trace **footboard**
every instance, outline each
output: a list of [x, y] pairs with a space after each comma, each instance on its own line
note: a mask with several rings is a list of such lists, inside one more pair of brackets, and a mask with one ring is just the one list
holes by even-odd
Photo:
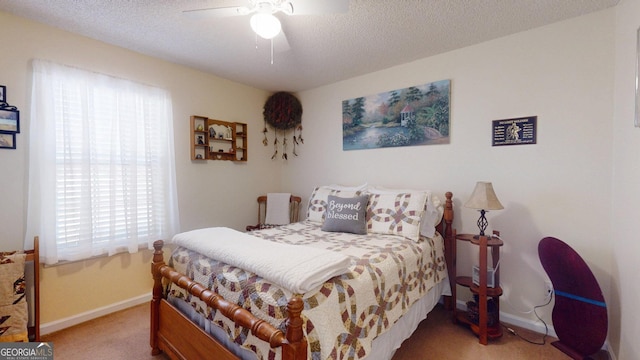
[[302, 327], [303, 322], [300, 316], [303, 308], [303, 300], [295, 295], [288, 303], [288, 314], [286, 335], [267, 322], [257, 318], [248, 311], [233, 303], [226, 300], [221, 296], [173, 269], [164, 263], [163, 250], [163, 241], [159, 240], [154, 243], [154, 253], [152, 267], [152, 273], [154, 281], [151, 310], [150, 344], [154, 355], [163, 351], [173, 359], [188, 359], [205, 358], [228, 359], [238, 359], [234, 355], [215, 339], [189, 320], [164, 299], [162, 280], [164, 278], [189, 292], [239, 325], [249, 329], [253, 335], [262, 340], [269, 343], [272, 348], [282, 347], [282, 360], [302, 360], [307, 358], [307, 341], [303, 334]]

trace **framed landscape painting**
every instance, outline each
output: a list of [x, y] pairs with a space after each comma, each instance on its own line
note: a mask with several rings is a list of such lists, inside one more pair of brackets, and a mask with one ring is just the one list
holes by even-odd
[[449, 144], [450, 108], [450, 80], [442, 80], [434, 82], [373, 95], [346, 100], [342, 101], [343, 150], [369, 149], [376, 148], [441, 144]]
[[0, 109], [0, 132], [5, 132], [18, 133], [20, 132], [19, 119], [19, 110], [4, 109]]

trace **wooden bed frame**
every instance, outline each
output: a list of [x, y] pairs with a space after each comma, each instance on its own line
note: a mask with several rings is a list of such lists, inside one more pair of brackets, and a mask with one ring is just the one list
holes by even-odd
[[[163, 280], [171, 282], [184, 289], [241, 326], [249, 329], [253, 335], [266, 342], [273, 348], [282, 347], [282, 360], [307, 360], [307, 341], [303, 334], [301, 313], [303, 309], [302, 298], [294, 296], [288, 303], [288, 319], [285, 333], [263, 320], [257, 318], [247, 310], [227, 301], [221, 296], [165, 264], [163, 250], [163, 241], [159, 240], [154, 243], [154, 252], [151, 270], [154, 282], [151, 304], [150, 343], [153, 356], [165, 351], [170, 358], [183, 360], [212, 358], [226, 360], [239, 360], [236, 356], [222, 344], [191, 321], [176, 308], [167, 301], [164, 292]], [[451, 245], [454, 240], [452, 228], [453, 216], [452, 193], [447, 191], [443, 219], [437, 227], [445, 242], [445, 255], [447, 268], [452, 270], [455, 247]], [[452, 308], [451, 299], [448, 295], [445, 299], [445, 307]], [[451, 287], [456, 285], [449, 276]]]
[[33, 325], [28, 326], [28, 336], [30, 341], [36, 342], [40, 342], [40, 298], [39, 294], [40, 280], [39, 248], [39, 236], [34, 238], [33, 250], [25, 250], [26, 256], [26, 262], [33, 262], [33, 284], [34, 288], [33, 321]]

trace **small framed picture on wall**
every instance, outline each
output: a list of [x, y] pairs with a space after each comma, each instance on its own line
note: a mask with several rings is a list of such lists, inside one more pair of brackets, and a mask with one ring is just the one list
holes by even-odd
[[0, 109], [0, 132], [20, 133], [19, 112], [18, 110], [13, 110], [10, 108]]
[[0, 103], [6, 103], [6, 86], [2, 85], [0, 85]]
[[16, 149], [15, 133], [0, 133], [0, 149]]

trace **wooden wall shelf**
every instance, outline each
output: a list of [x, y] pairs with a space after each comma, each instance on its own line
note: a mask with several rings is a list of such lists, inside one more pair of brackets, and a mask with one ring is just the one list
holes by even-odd
[[248, 137], [247, 123], [229, 122], [193, 115], [190, 120], [191, 152], [191, 160], [197, 161], [214, 160], [226, 160], [238, 162], [246, 162], [247, 160]]

